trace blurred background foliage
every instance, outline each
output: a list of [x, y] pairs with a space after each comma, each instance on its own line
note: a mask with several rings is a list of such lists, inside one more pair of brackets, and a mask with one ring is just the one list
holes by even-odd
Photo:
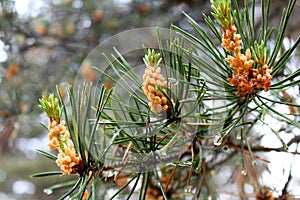
[[[202, 13], [208, 14], [211, 12], [209, 0], [149, 0], [145, 1], [139, 0], [67, 0], [0, 0], [0, 196], [0, 200], [13, 199], [57, 199], [60, 194], [48, 196], [43, 192], [44, 188], [57, 182], [56, 178], [40, 179], [31, 179], [30, 175], [40, 171], [57, 170], [57, 166], [48, 160], [37, 155], [34, 149], [39, 148], [46, 149], [47, 134], [39, 122], [44, 120], [47, 124], [46, 118], [36, 106], [41, 95], [50, 91], [54, 91], [55, 85], [59, 84], [63, 86], [73, 82], [78, 72], [88, 79], [93, 81], [97, 78], [88, 64], [80, 67], [87, 54], [102, 41], [111, 36], [125, 30], [141, 27], [156, 26], [169, 28], [171, 22], [191, 32], [186, 19], [182, 14], [182, 10], [195, 19], [198, 23], [202, 23]], [[287, 32], [290, 39], [295, 39], [299, 33], [300, 16], [294, 12]], [[274, 0], [271, 9], [271, 18], [274, 24], [278, 24], [280, 15], [276, 15], [282, 8], [284, 1]], [[300, 9], [299, 1], [296, 3], [295, 11]], [[286, 92], [285, 97], [291, 97]]]

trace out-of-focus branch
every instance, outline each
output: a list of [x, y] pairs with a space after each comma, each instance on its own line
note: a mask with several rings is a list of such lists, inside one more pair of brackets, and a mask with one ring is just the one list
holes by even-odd
[[[255, 145], [250, 147], [253, 152], [268, 152], [272, 151], [281, 152], [287, 152], [283, 147], [276, 148], [274, 147], [267, 147], [259, 145]], [[295, 143], [299, 143], [300, 141], [300, 135], [293, 137], [288, 143], [287, 141], [287, 146], [289, 146]], [[241, 146], [233, 144], [233, 143], [229, 141], [225, 144], [227, 145], [231, 148], [235, 149], [239, 151]], [[297, 152], [289, 152], [287, 153], [290, 153], [300, 155], [300, 153], [296, 151]], [[248, 147], [246, 146], [245, 145], [245, 150], [249, 151]]]

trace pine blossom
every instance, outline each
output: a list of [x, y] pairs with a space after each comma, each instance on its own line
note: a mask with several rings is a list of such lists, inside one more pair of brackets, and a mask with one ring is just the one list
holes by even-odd
[[230, 52], [239, 52], [241, 49], [241, 45], [240, 36], [239, 34], [235, 34], [237, 33], [237, 29], [236, 29], [235, 25], [231, 24], [228, 28], [223, 28], [222, 42], [221, 46], [226, 50]]
[[258, 69], [253, 68], [254, 60], [251, 59], [252, 55], [250, 49], [247, 49], [243, 55], [241, 52], [241, 39], [240, 35], [236, 33], [237, 29], [232, 22], [229, 27], [223, 27], [222, 43], [222, 47], [229, 52], [233, 52], [233, 56], [229, 55], [227, 57], [225, 60], [229, 63], [231, 68], [233, 68], [233, 73], [232, 78], [227, 79], [238, 91], [238, 96], [244, 97], [249, 94], [251, 94], [255, 91], [262, 88], [266, 91], [268, 91], [270, 86], [272, 77], [271, 75], [272, 69], [269, 69], [267, 64], [263, 63], [259, 63], [258, 65], [262, 65], [261, 68], [256, 68]]
[[60, 167], [63, 174], [72, 174], [76, 173], [76, 170], [80, 167], [82, 163], [81, 159], [76, 152], [74, 146], [73, 142], [70, 139], [70, 135], [65, 125], [65, 121], [61, 119], [60, 123], [55, 122], [57, 121], [52, 121], [52, 122], [48, 128], [50, 132], [49, 131], [48, 140], [49, 138], [48, 148], [51, 150], [58, 150], [59, 152], [58, 157], [56, 161], [57, 165]]
[[144, 80], [142, 88], [149, 101], [149, 105], [152, 111], [156, 113], [159, 113], [163, 111], [163, 110], [167, 111], [169, 107], [167, 99], [164, 95], [155, 88], [157, 86], [164, 90], [165, 86], [166, 86], [166, 82], [164, 78], [161, 74], [161, 68], [158, 66], [160, 61], [159, 59], [155, 61], [154, 60], [159, 56], [154, 55], [154, 51], [150, 52], [150, 50], [149, 49], [149, 54], [145, 56], [144, 61], [146, 65], [145, 72], [143, 76], [143, 80]]
[[60, 167], [63, 174], [72, 174], [76, 173], [76, 169], [80, 168], [81, 162], [82, 162], [80, 158], [76, 152], [73, 144], [71, 141], [68, 141], [68, 148], [64, 151], [66, 152], [60, 152], [56, 161], [57, 165]]
[[65, 122], [63, 119], [60, 123], [58, 123], [55, 121], [52, 122], [48, 128], [50, 132], [49, 131], [48, 137], [49, 141], [48, 144], [48, 148], [51, 150], [60, 149], [61, 147], [61, 141], [63, 141], [69, 138], [70, 136], [69, 131], [66, 129]]

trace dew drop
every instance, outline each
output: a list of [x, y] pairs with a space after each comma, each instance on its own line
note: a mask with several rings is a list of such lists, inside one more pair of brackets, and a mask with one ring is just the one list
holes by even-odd
[[199, 174], [201, 171], [201, 167], [198, 167], [195, 169], [195, 173]]
[[214, 139], [214, 145], [216, 146], [220, 146], [222, 143], [222, 138], [221, 134], [218, 134]]
[[52, 194], [53, 192], [53, 190], [49, 189], [44, 189], [43, 192], [48, 195]]
[[156, 181], [156, 185], [159, 187], [161, 187], [161, 183], [158, 181]]
[[177, 82], [179, 81], [174, 78], [168, 78], [168, 84], [170, 85], [167, 85], [171, 88], [178, 85], [179, 82]]
[[226, 145], [225, 145], [221, 148], [225, 151], [227, 151], [229, 147]]
[[241, 171], [242, 175], [247, 175], [247, 170], [243, 170]]
[[241, 140], [242, 136], [241, 138], [241, 134], [238, 133], [236, 137], [237, 140]]
[[104, 180], [107, 181], [107, 179], [119, 173], [117, 172], [119, 171], [115, 171], [115, 172], [111, 170], [107, 170], [109, 171], [105, 171], [104, 174]]
[[185, 190], [186, 193], [191, 193], [192, 188], [190, 187], [192, 186], [187, 186]]
[[159, 153], [157, 154], [161, 156], [162, 157], [168, 156], [167, 155], [167, 150], [162, 148], [162, 149], [155, 151]]

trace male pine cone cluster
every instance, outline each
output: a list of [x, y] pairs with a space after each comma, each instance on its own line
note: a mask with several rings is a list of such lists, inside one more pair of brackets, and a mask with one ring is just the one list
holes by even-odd
[[[158, 53], [154, 55], [154, 51], [150, 52], [150, 49], [148, 55], [145, 56], [144, 61], [146, 65], [145, 72], [143, 76], [143, 80], [144, 80], [142, 89], [150, 102], [149, 103], [150, 108], [152, 112], [157, 113], [161, 113], [163, 110], [166, 111], [169, 109], [169, 105], [166, 97], [160, 92], [156, 89], [157, 86], [164, 90], [165, 86], [166, 86], [166, 82], [164, 78], [161, 74], [161, 68], [158, 66], [160, 62], [160, 59], [157, 59], [159, 55]], [[156, 60], [155, 58], [156, 55]]]
[[74, 146], [73, 142], [70, 140], [70, 136], [69, 132], [66, 128], [65, 123], [63, 120], [58, 123], [56, 121], [52, 121], [48, 128], [50, 132], [49, 131], [48, 138], [49, 139], [48, 148], [51, 150], [58, 150], [59, 152], [58, 157], [56, 161], [57, 164], [60, 168], [63, 174], [75, 174], [78, 168], [82, 165], [82, 161], [81, 159], [76, 152]]
[[56, 160], [57, 165], [59, 166], [63, 174], [75, 174], [79, 168], [81, 168], [83, 164], [81, 159], [78, 154], [77, 154], [72, 141], [70, 138], [70, 134], [66, 127], [66, 122], [63, 120], [61, 120], [61, 108], [59, 104], [59, 100], [52, 94], [48, 96], [43, 96], [40, 100], [39, 98], [40, 103], [39, 107], [46, 113], [50, 121], [50, 125], [48, 127], [49, 132], [48, 137], [49, 140], [48, 145], [49, 150], [58, 150], [58, 157]]
[[150, 107], [152, 112], [159, 113], [163, 110], [167, 111], [168, 107], [168, 102], [165, 96], [154, 87], [158, 86], [162, 88], [163, 90], [166, 85], [166, 82], [161, 74], [161, 68], [159, 67], [156, 68], [151, 66], [147, 66], [145, 70], [145, 73], [143, 77], [144, 82], [142, 88], [148, 99], [150, 101], [149, 104]]
[[222, 47], [229, 52], [233, 52], [233, 56], [229, 56], [225, 59], [230, 65], [230, 67], [234, 69], [233, 73], [233, 77], [227, 79], [238, 91], [238, 96], [244, 97], [249, 94], [252, 94], [255, 90], [260, 89], [264, 87], [264, 91], [268, 91], [270, 86], [272, 77], [271, 75], [272, 69], [269, 69], [267, 63], [257, 63], [262, 66], [259, 68], [253, 68], [254, 60], [251, 59], [251, 53], [250, 48], [246, 50], [245, 54], [241, 54], [241, 36], [235, 32], [238, 32], [235, 26], [232, 21], [228, 27], [223, 27], [222, 43]]

